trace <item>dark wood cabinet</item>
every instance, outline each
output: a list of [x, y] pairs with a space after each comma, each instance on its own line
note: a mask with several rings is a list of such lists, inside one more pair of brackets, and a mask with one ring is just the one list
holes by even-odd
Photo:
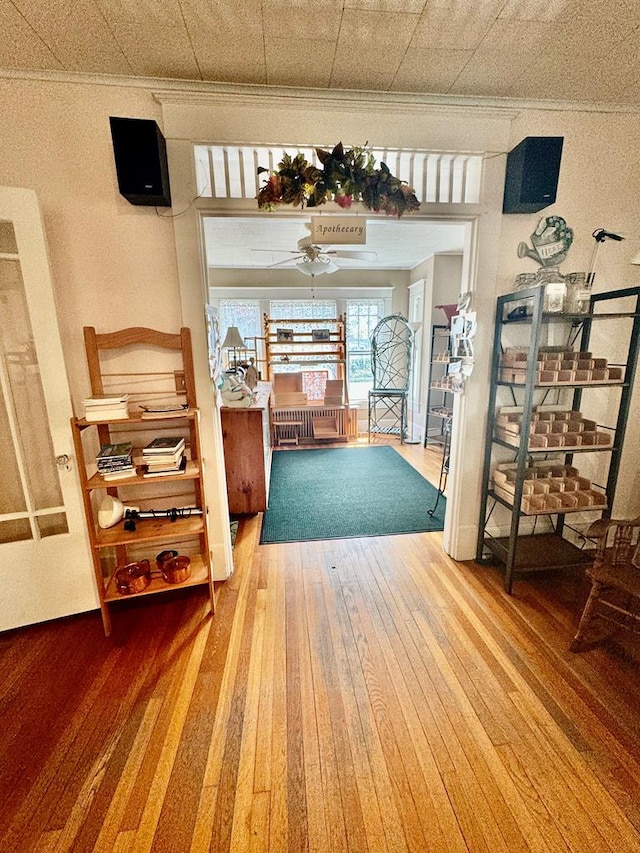
[[263, 512], [267, 509], [271, 451], [269, 416], [269, 402], [270, 386], [266, 383], [261, 383], [255, 403], [249, 407], [221, 407], [221, 418], [229, 510], [233, 514], [239, 515]]

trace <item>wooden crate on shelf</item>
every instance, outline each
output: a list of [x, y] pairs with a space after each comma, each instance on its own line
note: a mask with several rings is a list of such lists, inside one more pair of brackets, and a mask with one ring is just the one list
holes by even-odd
[[333, 417], [316, 416], [312, 418], [313, 433], [314, 439], [341, 439], [343, 435], [340, 430], [337, 418]]

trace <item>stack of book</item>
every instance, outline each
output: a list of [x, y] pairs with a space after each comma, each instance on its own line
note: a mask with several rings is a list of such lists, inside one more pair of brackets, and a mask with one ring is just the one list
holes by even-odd
[[149, 477], [179, 473], [186, 469], [185, 442], [184, 437], [168, 436], [154, 438], [143, 450], [142, 453], [145, 466], [143, 477]]
[[103, 444], [97, 456], [96, 460], [98, 471], [104, 479], [108, 481], [133, 476], [136, 472], [132, 457], [132, 442], [121, 442], [123, 443]]
[[90, 421], [107, 421], [125, 419], [129, 417], [128, 406], [128, 394], [114, 394], [108, 395], [94, 395], [83, 400], [85, 412], [85, 420]]

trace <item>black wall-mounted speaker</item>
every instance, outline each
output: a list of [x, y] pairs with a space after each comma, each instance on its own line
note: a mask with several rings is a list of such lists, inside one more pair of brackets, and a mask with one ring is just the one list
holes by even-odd
[[171, 200], [165, 138], [154, 120], [111, 116], [110, 121], [112, 139], [119, 191], [132, 205], [163, 206], [171, 206]]
[[529, 213], [538, 211], [554, 203], [556, 199], [557, 188], [564, 137], [532, 137], [525, 137], [507, 156], [504, 197], [503, 202], [503, 213]]

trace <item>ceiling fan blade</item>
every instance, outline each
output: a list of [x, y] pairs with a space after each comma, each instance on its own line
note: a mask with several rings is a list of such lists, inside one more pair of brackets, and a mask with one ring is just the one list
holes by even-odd
[[297, 250], [288, 250], [274, 249], [252, 248], [251, 251], [258, 252], [280, 253], [295, 254], [299, 254]]
[[364, 260], [373, 260], [377, 257], [377, 253], [374, 251], [361, 251], [339, 250], [330, 250], [325, 253], [339, 257]]
[[297, 255], [290, 258], [288, 258], [274, 264], [270, 264], [267, 268], [273, 268], [292, 264], [292, 262], [296, 261], [304, 256]]

